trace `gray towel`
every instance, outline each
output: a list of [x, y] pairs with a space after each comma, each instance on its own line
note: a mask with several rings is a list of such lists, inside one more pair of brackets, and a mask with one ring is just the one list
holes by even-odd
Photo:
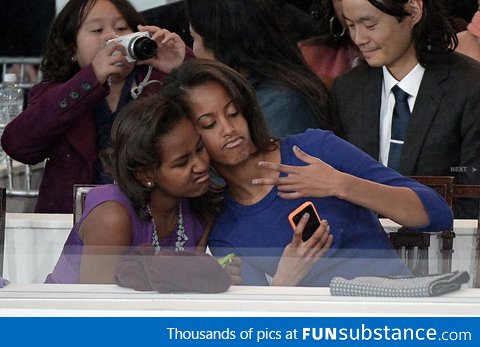
[[461, 285], [468, 282], [470, 278], [468, 272], [464, 271], [455, 271], [450, 273], [412, 277], [379, 277], [371, 276], [359, 277], [349, 280], [339, 277], [334, 277], [330, 283], [330, 291], [331, 295], [342, 296], [367, 296], [390, 297], [425, 297], [436, 296], [460, 289]]

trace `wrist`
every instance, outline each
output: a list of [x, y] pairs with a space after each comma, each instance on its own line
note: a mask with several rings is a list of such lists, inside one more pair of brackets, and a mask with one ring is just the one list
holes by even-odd
[[286, 277], [281, 274], [280, 274], [277, 272], [274, 276], [271, 283], [271, 286], [295, 286], [297, 283], [293, 281], [290, 280], [290, 282]]
[[334, 196], [339, 199], [343, 200], [347, 200], [348, 194], [349, 193], [352, 182], [351, 177], [352, 179], [352, 175], [346, 174], [342, 172], [338, 172], [338, 173], [333, 179], [334, 182], [332, 196]]

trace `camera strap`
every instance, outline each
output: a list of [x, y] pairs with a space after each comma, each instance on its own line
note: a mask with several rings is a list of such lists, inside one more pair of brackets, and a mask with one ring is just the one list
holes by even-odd
[[130, 92], [133, 99], [137, 99], [140, 95], [145, 87], [150, 84], [153, 83], [158, 83], [162, 84], [162, 82], [157, 80], [153, 80], [149, 81], [151, 75], [153, 70], [153, 66], [148, 66], [148, 71], [143, 81], [139, 83], [139, 85], [132, 88]]

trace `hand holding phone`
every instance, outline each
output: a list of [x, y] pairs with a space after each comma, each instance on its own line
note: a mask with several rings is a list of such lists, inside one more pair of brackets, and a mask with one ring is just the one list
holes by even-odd
[[289, 214], [288, 218], [293, 229], [297, 227], [298, 223], [305, 213], [309, 213], [309, 218], [306, 224], [302, 233], [302, 239], [304, 242], [308, 240], [318, 228], [320, 225], [320, 218], [313, 203], [308, 201], [301, 205]]

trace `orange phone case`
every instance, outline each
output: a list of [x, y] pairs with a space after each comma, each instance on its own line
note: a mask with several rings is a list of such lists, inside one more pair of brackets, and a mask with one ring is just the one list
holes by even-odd
[[[297, 224], [295, 223], [294, 218], [298, 214], [302, 213], [301, 217], [304, 213], [301, 212], [309, 206], [311, 206], [316, 216], [315, 216], [320, 222], [320, 218], [316, 209], [313, 203], [309, 201], [307, 201], [298, 207], [292, 212], [289, 214], [288, 219], [293, 229], [295, 229]], [[309, 217], [312, 218], [312, 216]]]

